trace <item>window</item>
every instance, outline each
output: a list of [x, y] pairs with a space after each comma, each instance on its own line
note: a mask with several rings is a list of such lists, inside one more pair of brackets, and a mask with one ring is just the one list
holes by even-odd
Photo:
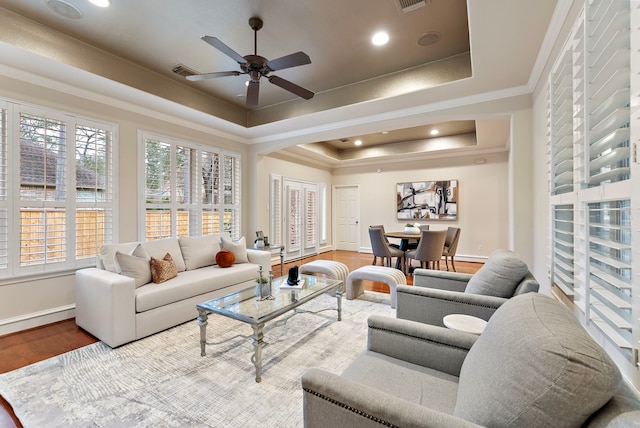
[[586, 2], [565, 47], [549, 77], [550, 197], [552, 206], [551, 241], [551, 271], [554, 291], [572, 300], [576, 313], [592, 334], [599, 338], [621, 366], [635, 374], [638, 366], [638, 333], [640, 326], [634, 302], [638, 303], [637, 273], [633, 273], [632, 242], [639, 228], [632, 228], [634, 196], [631, 170], [635, 162], [632, 147], [635, 116], [631, 114], [632, 95], [632, 76], [637, 76], [637, 70], [633, 70], [631, 33], [638, 25], [631, 25], [633, 7], [626, 1], [610, 1], [596, 0]]
[[223, 232], [228, 232], [235, 239], [240, 238], [240, 158], [238, 154], [147, 133], [142, 133], [142, 139], [144, 182], [144, 217], [141, 229], [143, 233], [141, 239], [148, 240], [186, 236], [200, 236]]
[[[92, 266], [101, 245], [112, 240], [114, 204], [113, 195], [114, 181], [113, 160], [115, 126], [69, 115], [64, 113], [26, 106], [6, 101], [0, 107], [0, 276], [17, 276]], [[8, 247], [9, 242], [17, 243]]]

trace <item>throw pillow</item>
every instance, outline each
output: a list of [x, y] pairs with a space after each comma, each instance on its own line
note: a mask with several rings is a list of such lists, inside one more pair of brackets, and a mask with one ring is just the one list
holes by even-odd
[[572, 313], [562, 304], [553, 298], [537, 293], [528, 293], [508, 299], [492, 316], [483, 332], [468, 352], [461, 369], [454, 415], [482, 426], [505, 427], [580, 427], [618, 391], [623, 381], [615, 364], [603, 349], [594, 341]]
[[228, 250], [221, 250], [216, 254], [215, 261], [216, 259], [216, 264], [222, 268], [226, 268], [231, 266], [234, 264], [235, 258], [234, 253]]
[[116, 251], [115, 256], [117, 262], [121, 269], [121, 274], [134, 279], [136, 288], [142, 286], [151, 282], [152, 278], [149, 257], [143, 247], [139, 244], [138, 244], [131, 255]]
[[527, 273], [528, 269], [526, 263], [519, 258], [516, 254], [511, 251], [500, 250], [491, 254], [484, 265], [471, 277], [465, 289], [466, 293], [508, 298], [512, 297], [517, 286]]
[[158, 259], [162, 259], [166, 253], [170, 254], [177, 268], [178, 272], [182, 272], [186, 270], [184, 259], [181, 250], [178, 238], [164, 238], [166, 239], [161, 239], [143, 242], [142, 245], [150, 256]]
[[235, 259], [235, 263], [249, 263], [247, 252], [246, 243], [244, 236], [237, 241], [231, 241], [231, 239], [223, 235], [221, 238], [221, 245], [222, 249], [226, 249], [234, 253]]
[[153, 282], [157, 284], [164, 282], [168, 280], [177, 276], [177, 268], [175, 263], [172, 258], [171, 254], [167, 253], [162, 259], [157, 259], [151, 256], [150, 262], [152, 278]]
[[128, 242], [130, 243], [114, 244], [105, 244], [100, 247], [100, 253], [102, 265], [105, 270], [116, 273], [121, 273], [121, 270], [117, 263], [115, 256], [116, 251], [127, 254], [132, 254], [132, 253], [138, 244], [137, 242]]
[[220, 241], [219, 236], [213, 235], [202, 237], [179, 237], [179, 244], [185, 264], [187, 270], [191, 270], [212, 265], [214, 264], [215, 255], [219, 249], [220, 245]]

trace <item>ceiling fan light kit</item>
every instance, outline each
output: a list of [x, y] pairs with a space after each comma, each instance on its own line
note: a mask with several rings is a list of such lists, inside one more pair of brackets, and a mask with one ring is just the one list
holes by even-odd
[[313, 92], [294, 83], [275, 75], [270, 75], [271, 72], [312, 63], [309, 56], [301, 51], [278, 58], [271, 61], [257, 54], [257, 32], [263, 27], [263, 21], [257, 17], [251, 17], [248, 22], [254, 33], [254, 54], [242, 56], [215, 37], [204, 35], [201, 39], [231, 58], [239, 64], [241, 71], [226, 71], [198, 74], [186, 76], [186, 80], [196, 81], [214, 78], [247, 74], [250, 78], [247, 89], [246, 106], [253, 107], [258, 105], [260, 78], [265, 77], [271, 83], [284, 89], [304, 99], [308, 100], [315, 96]]

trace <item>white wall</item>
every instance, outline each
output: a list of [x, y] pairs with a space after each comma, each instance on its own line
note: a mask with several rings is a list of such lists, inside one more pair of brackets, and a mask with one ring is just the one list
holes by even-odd
[[333, 174], [333, 185], [358, 185], [360, 190], [360, 242], [362, 251], [370, 251], [371, 247], [367, 227], [372, 224], [383, 224], [388, 231], [401, 231], [407, 220], [398, 220], [396, 212], [396, 182], [447, 180], [454, 179], [458, 180], [459, 190], [458, 221], [444, 221], [426, 220], [419, 223], [429, 224], [431, 229], [445, 229], [449, 226], [461, 227], [461, 234], [457, 253], [459, 258], [482, 259], [497, 248], [508, 248], [509, 243], [508, 218], [508, 169], [507, 152], [502, 153], [480, 156], [487, 160], [483, 165], [474, 163], [479, 156], [469, 156], [406, 162], [380, 165], [383, 171], [377, 174], [377, 166], [336, 169]]

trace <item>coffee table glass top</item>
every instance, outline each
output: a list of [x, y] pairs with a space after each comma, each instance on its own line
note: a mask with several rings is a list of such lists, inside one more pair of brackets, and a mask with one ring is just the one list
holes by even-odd
[[257, 324], [266, 322], [310, 300], [323, 293], [339, 289], [343, 281], [309, 275], [301, 275], [299, 288], [290, 287], [287, 283], [287, 275], [273, 279], [272, 295], [273, 299], [261, 300], [255, 300], [255, 285], [247, 289], [218, 298], [213, 299], [197, 305], [198, 309], [220, 314], [251, 324]]

